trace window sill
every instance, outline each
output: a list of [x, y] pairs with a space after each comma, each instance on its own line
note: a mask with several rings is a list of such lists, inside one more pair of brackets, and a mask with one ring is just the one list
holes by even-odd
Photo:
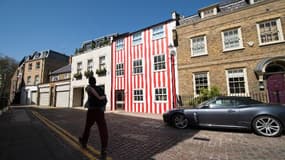
[[164, 35], [160, 37], [152, 37], [153, 42], [155, 40], [157, 40], [165, 38], [165, 35]]
[[223, 50], [223, 53], [235, 51], [242, 50], [246, 48], [244, 47], [241, 47], [237, 48], [227, 49]]
[[142, 42], [138, 42], [140, 43], [132, 43], [133, 48], [134, 46], [138, 46], [144, 43]]
[[167, 101], [154, 101], [154, 103], [159, 103], [157, 104], [163, 103], [167, 103]]
[[116, 51], [119, 51], [125, 49], [123, 48], [116, 48]]
[[132, 76], [136, 76], [143, 75], [143, 73], [132, 73]]
[[168, 70], [166, 69], [162, 69], [160, 70], [153, 70], [154, 73], [162, 72], [166, 72]]
[[259, 44], [260, 47], [265, 46], [276, 44], [285, 43], [285, 40], [281, 40], [283, 41], [270, 42], [270, 43]]
[[208, 56], [208, 54], [202, 54], [200, 55], [191, 55], [191, 58], [201, 57], [206, 56]]
[[133, 101], [133, 103], [138, 104], [142, 104], [146, 102], [142, 101]]

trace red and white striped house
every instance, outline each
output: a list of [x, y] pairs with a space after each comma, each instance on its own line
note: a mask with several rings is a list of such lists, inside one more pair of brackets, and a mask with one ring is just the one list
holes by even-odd
[[128, 112], [139, 112], [160, 114], [176, 106], [176, 96], [178, 92], [176, 82], [178, 82], [176, 78], [177, 72], [175, 53], [176, 53], [175, 47], [173, 47], [173, 31], [176, 27], [178, 19], [178, 15], [173, 12], [172, 19], [150, 26], [132, 33], [126, 33], [119, 36], [112, 42], [112, 79], [111, 94], [112, 110], [122, 109]]

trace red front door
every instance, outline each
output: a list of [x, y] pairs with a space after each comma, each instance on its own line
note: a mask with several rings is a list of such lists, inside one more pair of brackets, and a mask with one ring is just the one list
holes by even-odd
[[278, 103], [285, 104], [285, 81], [284, 74], [273, 74], [275, 75], [270, 75], [267, 80], [267, 88], [268, 90], [270, 103]]

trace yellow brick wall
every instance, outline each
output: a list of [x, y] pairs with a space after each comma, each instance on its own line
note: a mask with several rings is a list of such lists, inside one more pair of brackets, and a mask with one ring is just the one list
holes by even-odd
[[[204, 71], [208, 71], [210, 74], [210, 86], [217, 86], [223, 93], [227, 93], [226, 75], [224, 70], [232, 68], [246, 68], [248, 81], [249, 91], [252, 92], [259, 90], [258, 84], [258, 80], [254, 72], [254, 70], [258, 62], [267, 57], [285, 56], [285, 43], [281, 43], [263, 46], [259, 45], [257, 29], [256, 24], [261, 21], [268, 20], [275, 18], [280, 18], [281, 20], [283, 32], [283, 37], [285, 37], [285, 0], [267, 0], [267, 1], [246, 7], [237, 11], [229, 13], [223, 15], [219, 15], [193, 23], [183, 24], [177, 28], [178, 40], [177, 56], [178, 62], [179, 84], [179, 89], [180, 95], [184, 96], [193, 95], [194, 93], [193, 88], [192, 73]], [[221, 31], [228, 29], [235, 28], [240, 26], [242, 35], [244, 49], [237, 50], [233, 51], [223, 52], [223, 49]], [[206, 35], [207, 41], [208, 55], [197, 57], [191, 57], [190, 40], [191, 37], [199, 36], [202, 35]], [[255, 45], [249, 46], [246, 42], [253, 41]]]

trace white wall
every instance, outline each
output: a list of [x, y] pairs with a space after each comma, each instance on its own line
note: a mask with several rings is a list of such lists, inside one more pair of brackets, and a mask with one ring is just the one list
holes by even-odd
[[[73, 107], [73, 102], [74, 88], [84, 87], [85, 88], [88, 84], [88, 79], [84, 76], [84, 72], [87, 71], [87, 63], [89, 59], [93, 59], [93, 70], [97, 83], [97, 85], [104, 85], [107, 98], [108, 98], [108, 102], [106, 106], [106, 110], [110, 110], [110, 104], [111, 96], [110, 98], [111, 88], [111, 46], [106, 46], [104, 47], [87, 51], [79, 55], [76, 55], [72, 57], [71, 73], [71, 80], [70, 101], [70, 106]], [[96, 69], [99, 69], [99, 57], [102, 57], [100, 56], [105, 56], [106, 69], [107, 71], [106, 76], [99, 77], [96, 73]], [[77, 64], [78, 62], [82, 62], [82, 80], [76, 80], [73, 76], [77, 71]], [[87, 95], [85, 91], [84, 93], [84, 101], [85, 103], [87, 99]]]
[[20, 99], [21, 104], [25, 105], [26, 104], [31, 104], [32, 96], [32, 94], [31, 96], [32, 91], [36, 91], [37, 93], [37, 86], [27, 86], [23, 88], [22, 87], [21, 96], [21, 101]]

